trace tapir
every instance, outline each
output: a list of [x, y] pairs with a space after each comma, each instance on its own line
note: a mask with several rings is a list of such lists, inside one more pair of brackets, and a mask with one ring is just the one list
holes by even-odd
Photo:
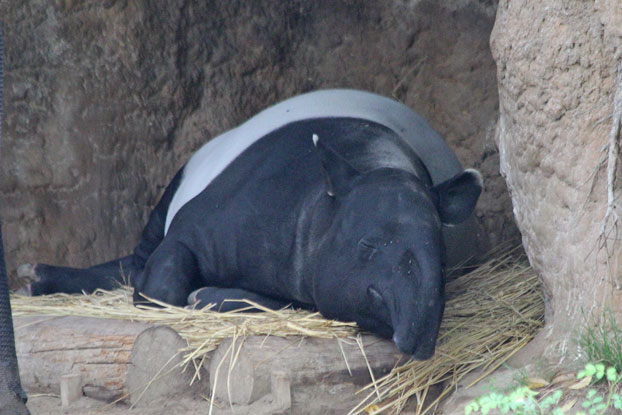
[[[140, 241], [131, 255], [83, 270], [42, 264], [20, 266], [20, 273], [33, 279], [26, 289], [33, 295], [60, 292], [72, 293], [112, 288], [129, 273], [136, 303], [148, 298], [180, 306], [190, 303], [199, 306], [215, 303], [219, 310], [239, 309], [241, 303], [226, 300], [248, 299], [272, 309], [291, 305], [318, 310], [325, 318], [356, 322], [363, 329], [393, 340], [401, 352], [420, 360], [432, 357], [445, 304], [446, 245], [452, 244], [448, 231], [453, 226], [468, 246], [473, 237], [473, 211], [482, 189], [482, 176], [474, 169], [463, 170], [454, 153], [420, 115], [395, 100], [360, 90], [322, 90], [293, 97], [266, 109], [239, 126], [206, 142], [175, 175], [151, 214]], [[460, 254], [448, 261], [455, 263], [469, 254], [469, 247], [449, 247]]]

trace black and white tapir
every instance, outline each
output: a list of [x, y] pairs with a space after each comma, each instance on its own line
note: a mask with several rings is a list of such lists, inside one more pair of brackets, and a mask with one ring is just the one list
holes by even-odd
[[[31, 295], [59, 292], [72, 293], [112, 287], [122, 278], [120, 270], [131, 275], [135, 302], [145, 296], [175, 305], [216, 303], [222, 311], [247, 305], [224, 299], [249, 299], [272, 308], [290, 304], [319, 310], [326, 318], [357, 322], [360, 327], [392, 339], [402, 352], [418, 360], [432, 357], [444, 308], [445, 243], [452, 244], [447, 225], [462, 233], [472, 231], [472, 226], [459, 227], [470, 218], [482, 188], [482, 176], [475, 170], [463, 170], [454, 154], [422, 118], [401, 103], [374, 94], [352, 90], [322, 90], [295, 97], [268, 108], [241, 125], [213, 139], [198, 150], [172, 180], [152, 213], [134, 254], [84, 270], [40, 264], [20, 266], [20, 273], [34, 278], [27, 288]], [[460, 247], [457, 262], [469, 254], [469, 247]]]

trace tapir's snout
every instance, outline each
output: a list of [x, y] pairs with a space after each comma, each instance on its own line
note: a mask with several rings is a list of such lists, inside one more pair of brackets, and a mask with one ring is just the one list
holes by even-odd
[[[398, 309], [401, 313], [396, 311], [393, 315], [393, 323], [394, 331], [392, 339], [400, 351], [416, 360], [426, 360], [431, 358], [434, 354], [438, 335], [444, 309], [444, 301], [443, 297], [438, 295], [438, 291], [433, 292], [432, 294], [420, 295], [421, 300], [413, 302], [409, 302], [404, 299], [402, 301], [402, 306]], [[406, 307], [409, 303], [413, 307]]]
[[435, 340], [418, 342], [404, 338], [396, 332], [393, 336], [393, 341], [401, 352], [411, 357], [412, 359], [420, 361], [430, 359], [434, 355], [435, 347]]

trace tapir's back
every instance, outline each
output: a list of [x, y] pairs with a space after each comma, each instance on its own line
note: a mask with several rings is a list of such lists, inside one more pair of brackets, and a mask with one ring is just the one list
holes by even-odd
[[419, 156], [430, 172], [433, 183], [440, 183], [463, 170], [455, 155], [440, 136], [429, 126], [425, 120], [409, 108], [394, 100], [367, 92], [352, 90], [322, 90], [293, 97], [266, 109], [239, 126], [212, 139], [194, 154], [184, 168], [184, 177], [170, 205], [165, 228], [167, 229], [173, 217], [180, 207], [199, 193], [237, 157], [252, 144], [269, 133], [292, 122], [306, 119], [348, 117], [369, 120], [388, 127], [401, 137]]

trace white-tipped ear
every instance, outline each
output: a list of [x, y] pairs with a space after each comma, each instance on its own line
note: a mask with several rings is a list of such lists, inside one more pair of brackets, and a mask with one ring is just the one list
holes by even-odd
[[360, 173], [353, 167], [342, 157], [326, 144], [324, 141], [320, 142], [317, 134], [313, 134], [312, 138], [315, 149], [320, 161], [320, 163], [325, 182], [327, 194], [332, 197], [338, 196], [342, 196], [349, 192], [352, 180]]
[[473, 175], [479, 186], [479, 187], [483, 188], [484, 183], [483, 180], [482, 174], [477, 170], [472, 168], [468, 168], [464, 171]]
[[483, 187], [483, 181], [481, 173], [474, 169], [467, 169], [450, 179], [433, 187], [432, 191], [436, 194], [438, 203], [437, 207], [441, 221], [446, 225], [455, 225], [464, 221], [472, 214]]

